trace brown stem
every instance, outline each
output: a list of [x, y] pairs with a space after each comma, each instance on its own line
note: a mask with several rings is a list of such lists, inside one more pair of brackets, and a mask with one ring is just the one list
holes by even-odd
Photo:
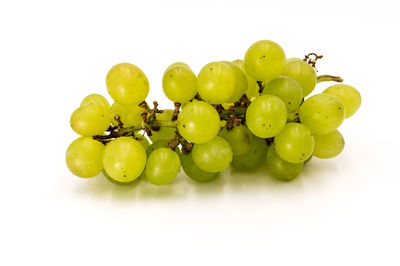
[[319, 75], [321, 76], [317, 76], [317, 83], [329, 81], [333, 81], [341, 83], [342, 81], [343, 83], [343, 79], [342, 78], [338, 76], [324, 75]]

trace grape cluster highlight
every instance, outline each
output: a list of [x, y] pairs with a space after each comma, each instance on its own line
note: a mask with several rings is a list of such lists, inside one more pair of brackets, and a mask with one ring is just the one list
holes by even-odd
[[157, 186], [170, 184], [181, 170], [190, 178], [199, 182], [209, 182], [217, 179], [221, 172], [230, 167], [242, 171], [250, 171], [265, 164], [269, 175], [280, 181], [290, 181], [299, 176], [304, 166], [313, 156], [322, 159], [332, 158], [340, 154], [344, 148], [344, 139], [338, 129], [344, 120], [354, 115], [361, 105], [361, 95], [353, 86], [338, 83], [327, 88], [321, 93], [310, 96], [318, 83], [326, 81], [343, 82], [340, 77], [325, 75], [317, 76], [315, 62], [322, 57], [312, 53], [303, 60], [299, 58], [287, 58], [282, 47], [273, 41], [263, 40], [252, 44], [244, 56], [244, 60], [208, 62], [196, 75], [186, 63], [177, 62], [167, 67], [163, 75], [162, 86], [166, 97], [173, 102], [171, 109], [161, 110], [155, 100], [151, 107], [146, 100], [149, 90], [149, 82], [142, 70], [133, 64], [123, 63], [113, 66], [106, 76], [106, 88], [114, 102], [111, 106], [106, 98], [99, 94], [91, 94], [84, 98], [78, 108], [71, 114], [70, 127], [80, 136], [69, 145], [66, 154], [66, 162], [69, 169], [76, 176], [86, 178], [102, 175], [111, 182], [121, 185], [128, 185], [144, 179]]

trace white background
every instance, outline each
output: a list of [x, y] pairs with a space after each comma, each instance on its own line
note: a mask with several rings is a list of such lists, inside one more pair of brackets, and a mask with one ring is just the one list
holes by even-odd
[[[0, 265], [400, 265], [399, 251], [400, 242], [399, 106], [399, 1], [350, 1], [226, 1], [64, 1], [0, 1], [0, 89], [1, 107]], [[310, 51], [325, 55], [317, 66], [320, 74], [339, 75], [361, 92], [363, 99], [361, 109], [340, 128], [346, 140], [345, 150], [339, 157], [329, 160], [313, 159], [298, 179], [290, 183], [280, 183], [272, 180], [262, 168], [252, 173], [242, 174], [228, 170], [215, 182], [208, 184], [196, 184], [181, 174], [171, 185], [157, 188], [146, 182], [130, 188], [116, 186], [105, 181], [101, 176], [88, 180], [78, 178], [69, 173], [65, 164], [65, 149], [76, 136], [69, 127], [70, 114], [87, 94], [97, 92], [106, 95], [105, 78], [107, 72], [115, 63], [130, 62], [139, 66], [149, 78], [151, 89], [148, 100], [158, 100], [162, 107], [173, 107], [162, 94], [161, 79], [164, 69], [175, 61], [186, 61], [196, 73], [209, 61], [241, 59], [252, 42], [268, 38], [279, 43], [285, 50], [287, 57], [301, 57]], [[320, 92], [330, 84], [319, 84], [315, 91]]]

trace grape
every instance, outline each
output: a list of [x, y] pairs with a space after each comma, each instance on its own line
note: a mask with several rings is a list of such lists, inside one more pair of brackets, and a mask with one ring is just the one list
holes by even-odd
[[180, 161], [179, 157], [175, 152], [170, 149], [166, 148], [159, 148], [151, 153], [146, 164], [146, 177], [152, 184], [157, 185], [164, 185], [170, 183], [176, 177], [179, 172], [180, 168]]
[[146, 153], [142, 145], [138, 141], [133, 139], [129, 137], [118, 137], [107, 144], [103, 156], [103, 162], [104, 168], [108, 175], [116, 181], [125, 183], [130, 182], [134, 180], [140, 176], [143, 171], [146, 164]]
[[288, 112], [292, 112], [296, 110], [300, 105], [302, 101], [303, 97], [302, 89], [298, 82], [291, 78], [282, 76], [275, 79], [269, 82], [265, 87], [263, 91], [263, 95], [266, 94], [273, 95], [279, 97], [285, 104]]
[[121, 105], [117, 103], [113, 103], [110, 110], [112, 119], [111, 123], [112, 121], [113, 126], [118, 126], [118, 122], [114, 118], [118, 115], [119, 116], [122, 123], [123, 123], [124, 127], [132, 127], [141, 125], [142, 121], [142, 119], [141, 115], [144, 111], [143, 109], [136, 105], [127, 106]]
[[218, 112], [209, 104], [201, 101], [193, 101], [185, 105], [182, 110], [178, 117], [178, 122], [177, 127], [180, 134], [187, 140], [194, 143], [204, 143], [209, 141], [213, 139], [218, 133], [220, 129], [220, 120]]
[[130, 185], [137, 184], [142, 180], [142, 176], [144, 172], [142, 174], [140, 177], [129, 182], [121, 182], [117, 181], [109, 176], [104, 170], [102, 172], [105, 178], [110, 182], [114, 184], [120, 185], [122, 186], [126, 186]]
[[231, 62], [237, 65], [244, 73], [247, 79], [248, 87], [248, 88], [245, 92], [246, 95], [250, 98], [259, 96], [259, 88], [256, 80], [246, 73], [244, 66], [244, 61], [239, 59], [236, 60]]
[[193, 99], [195, 95], [197, 90], [196, 86], [196, 76], [190, 68], [186, 64], [178, 62], [168, 67], [164, 73], [162, 83], [163, 89], [165, 94], [171, 101], [176, 102], [183, 103], [188, 102]]
[[298, 123], [288, 123], [282, 131], [275, 137], [274, 142], [275, 147], [276, 151], [281, 158], [288, 162], [293, 163], [299, 163], [303, 162], [309, 158], [312, 154], [314, 149], [314, 139], [312, 134], [310, 130], [305, 125]]
[[298, 108], [292, 112], [288, 113], [287, 120], [289, 122], [298, 122], [299, 116], [299, 108]]
[[353, 87], [349, 85], [341, 84], [337, 84], [327, 88], [327, 89], [323, 91], [323, 93], [329, 94], [337, 97], [343, 104], [345, 112], [345, 118], [348, 118], [352, 116], [359, 108], [361, 104], [361, 96], [359, 92]]
[[317, 94], [307, 99], [301, 106], [299, 112], [299, 116], [301, 123], [305, 124], [309, 128], [312, 133], [321, 135], [329, 133], [333, 131], [339, 127], [342, 123], [344, 119], [344, 108], [342, 103], [337, 97], [327, 94]]
[[229, 65], [234, 72], [235, 76], [235, 88], [234, 92], [228, 101], [228, 102], [233, 103], [239, 100], [243, 95], [247, 89], [248, 87], [247, 79], [245, 73], [235, 64], [231, 62], [225, 61], [224, 62]]
[[284, 68], [286, 63], [286, 59], [285, 54], [282, 48], [276, 43], [272, 41], [267, 40], [263, 40], [255, 43], [248, 49], [245, 55], [244, 62], [245, 71], [255, 79], [259, 81], [269, 81], [276, 78], [282, 74]]
[[138, 105], [145, 100], [148, 94], [149, 90], [149, 83], [147, 78], [143, 72], [136, 66], [132, 64], [128, 63], [123, 63], [113, 66], [108, 73], [106, 79], [106, 84], [108, 92], [115, 102], [122, 105]]
[[192, 156], [193, 160], [200, 169], [207, 172], [219, 172], [229, 167], [233, 156], [232, 149], [228, 142], [218, 136], [212, 140], [206, 143], [200, 144], [194, 144], [192, 151]]
[[283, 128], [285, 126], [287, 119], [287, 113], [285, 105], [283, 101], [276, 96], [268, 95], [263, 95], [256, 98], [249, 106], [246, 113], [246, 120], [248, 128], [253, 134], [259, 137], [264, 138], [268, 138], [276, 136]]
[[145, 150], [147, 150], [147, 149], [150, 145], [149, 141], [146, 137], [142, 136], [141, 135], [139, 140], [138, 140]]
[[332, 132], [324, 135], [314, 135], [314, 137], [315, 145], [313, 154], [314, 156], [322, 159], [326, 159], [335, 157], [339, 154], [340, 154], [344, 147], [345, 143], [344, 139], [341, 133], [337, 130], [336, 130]]
[[282, 75], [290, 77], [294, 79], [299, 83], [302, 88], [303, 92], [303, 97], [307, 96], [308, 95], [313, 91], [317, 83], [317, 76], [315, 71], [313, 67], [306, 62], [305, 62], [301, 60], [295, 60], [291, 59], [293, 60], [287, 62]]
[[108, 111], [110, 107], [109, 103], [105, 97], [99, 94], [90, 94], [83, 99], [80, 106], [92, 103], [97, 103], [102, 104]]
[[161, 141], [156, 141], [152, 143], [152, 144], [147, 147], [146, 151], [147, 159], [153, 151], [160, 148], [167, 148], [169, 146], [168, 143], [170, 141], [166, 140], [159, 140]]
[[80, 137], [72, 142], [69, 146], [66, 153], [66, 162], [69, 169], [73, 174], [79, 177], [86, 178], [93, 177], [100, 173], [103, 168], [102, 159], [104, 149], [104, 145], [98, 141], [91, 138], [85, 137]]
[[275, 178], [281, 181], [290, 181], [297, 177], [301, 172], [303, 168], [303, 163], [291, 163], [286, 161], [279, 157], [273, 145], [271, 145], [268, 149], [267, 155], [266, 158], [266, 163], [268, 172]]
[[267, 145], [265, 139], [261, 138], [251, 135], [252, 137], [251, 144], [248, 152], [242, 155], [233, 156], [232, 164], [232, 168], [243, 171], [247, 171], [255, 169], [261, 166], [265, 161], [267, 150]]
[[251, 145], [252, 135], [248, 129], [244, 126], [242, 125], [238, 125], [240, 126], [235, 126], [231, 129], [229, 130], [225, 127], [221, 132], [219, 136], [226, 140], [230, 145], [232, 149], [233, 155], [242, 155], [248, 152], [250, 148]]
[[91, 136], [103, 134], [105, 130], [109, 128], [111, 121], [111, 117], [109, 111], [102, 104], [96, 103], [92, 103], [81, 106], [73, 112], [70, 119], [70, 123], [73, 130], [80, 135], [85, 136]]
[[188, 153], [190, 154], [181, 154], [180, 158], [182, 166], [183, 169], [187, 176], [192, 179], [199, 182], [209, 182], [216, 179], [219, 175], [221, 173], [217, 172], [208, 172], [204, 171], [197, 166], [194, 162], [192, 157], [192, 153]]
[[[154, 142], [160, 140], [171, 140], [175, 135], [176, 128], [168, 127], [160, 127], [159, 131], [152, 130], [152, 135], [148, 137], [153, 141], [151, 142]], [[163, 121], [172, 121], [172, 117], [174, 112], [173, 110], [164, 110], [164, 112], [162, 113], [156, 113], [156, 120]]]
[[198, 93], [202, 99], [212, 104], [220, 104], [228, 102], [234, 93], [236, 83], [234, 70], [225, 62], [213, 62], [208, 64], [202, 68], [198, 75], [197, 82]]

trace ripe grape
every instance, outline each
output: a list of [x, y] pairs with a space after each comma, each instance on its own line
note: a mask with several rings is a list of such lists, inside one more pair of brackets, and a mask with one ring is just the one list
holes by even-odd
[[122, 105], [138, 105], [145, 100], [148, 94], [149, 90], [149, 83], [147, 78], [143, 72], [136, 66], [132, 64], [128, 63], [123, 63], [113, 66], [108, 73], [106, 79], [106, 84], [108, 92], [115, 102]]
[[248, 128], [253, 134], [259, 137], [264, 138], [268, 138], [276, 136], [283, 128], [285, 126], [287, 119], [287, 114], [286, 107], [283, 101], [276, 96], [268, 95], [263, 95], [256, 98], [249, 106], [246, 113], [246, 120]]
[[239, 100], [243, 95], [247, 89], [248, 88], [248, 84], [246, 76], [244, 72], [235, 64], [231, 62], [225, 61], [224, 62], [229, 65], [234, 72], [235, 76], [235, 89], [232, 95], [228, 101], [229, 103], [233, 103]]
[[326, 159], [335, 157], [339, 154], [340, 154], [344, 147], [345, 143], [344, 139], [341, 133], [337, 130], [336, 130], [332, 132], [324, 135], [314, 135], [314, 139], [315, 143], [313, 155], [316, 157], [323, 159]]
[[286, 63], [286, 59], [285, 54], [282, 48], [276, 43], [272, 41], [267, 40], [263, 40], [255, 43], [248, 49], [245, 55], [244, 62], [245, 71], [255, 79], [259, 81], [269, 81], [276, 78], [281, 75], [284, 69]]
[[235, 126], [231, 129], [229, 130], [225, 127], [221, 132], [219, 136], [226, 140], [230, 145], [232, 149], [234, 157], [236, 155], [242, 155], [248, 152], [250, 148], [251, 145], [252, 135], [248, 129], [244, 126], [242, 125], [238, 125], [240, 126]]
[[244, 65], [244, 61], [239, 59], [232, 61], [232, 63], [236, 64], [244, 73], [247, 79], [248, 88], [245, 92], [246, 95], [250, 98], [259, 96], [259, 91], [258, 93], [259, 88], [256, 80], [248, 74], [245, 70]]
[[192, 157], [197, 166], [204, 171], [209, 172], [219, 172], [229, 167], [233, 156], [232, 149], [228, 142], [218, 136], [212, 140], [208, 142], [201, 144], [195, 144], [192, 150]]
[[265, 87], [263, 91], [263, 95], [266, 94], [273, 95], [278, 97], [285, 103], [288, 113], [295, 111], [299, 107], [301, 103], [303, 98], [303, 94], [302, 89], [298, 82], [290, 77], [286, 77], [282, 76], [275, 79], [269, 82]]
[[159, 140], [161, 141], [156, 141], [151, 144], [147, 147], [146, 151], [147, 159], [153, 151], [160, 148], [167, 148], [168, 146], [168, 140]]
[[170, 183], [176, 177], [179, 172], [180, 168], [180, 161], [179, 157], [175, 152], [170, 149], [166, 148], [160, 148], [153, 151], [150, 155], [146, 164], [146, 177], [152, 184], [157, 185], [164, 185]]
[[300, 163], [305, 161], [312, 155], [314, 148], [314, 139], [312, 134], [310, 130], [305, 125], [298, 123], [288, 123], [280, 133], [275, 137], [274, 142], [275, 147], [276, 151], [281, 158], [288, 162], [293, 163]]
[[309, 98], [300, 106], [299, 115], [300, 121], [308, 127], [312, 133], [317, 134], [323, 135], [331, 132], [338, 128], [342, 123], [344, 119], [344, 107], [341, 101], [336, 97], [329, 94], [318, 94]]
[[118, 126], [118, 122], [114, 118], [118, 115], [124, 127], [132, 127], [141, 125], [142, 121], [142, 119], [141, 115], [144, 111], [143, 109], [136, 105], [127, 106], [119, 104], [115, 102], [115, 103], [112, 104], [110, 112], [112, 117], [112, 118], [111, 122], [113, 126]]
[[251, 144], [247, 153], [240, 155], [233, 156], [232, 164], [232, 168], [243, 171], [247, 171], [255, 169], [259, 167], [264, 163], [265, 163], [265, 159], [267, 151], [267, 145], [265, 139], [256, 137], [255, 135], [251, 135], [252, 137]]
[[66, 162], [69, 169], [73, 174], [79, 177], [86, 178], [93, 177], [100, 173], [103, 168], [102, 159], [104, 148], [105, 148], [103, 144], [91, 138], [85, 137], [80, 137], [72, 142], [69, 146], [66, 153]]
[[105, 108], [102, 104], [96, 103], [92, 103], [81, 106], [73, 112], [70, 119], [70, 123], [73, 130], [78, 134], [84, 136], [91, 136], [103, 134], [105, 130], [109, 128], [111, 121], [111, 117], [108, 109]]
[[178, 62], [168, 67], [164, 73], [162, 82], [162, 86], [165, 94], [171, 101], [175, 102], [184, 103], [188, 102], [193, 99], [197, 91], [196, 76], [190, 68], [185, 63]]
[[202, 101], [193, 101], [185, 105], [182, 110], [178, 117], [178, 122], [177, 127], [180, 134], [187, 140], [194, 143], [204, 143], [209, 141], [213, 139], [218, 133], [220, 129], [220, 120], [218, 112], [209, 104]]
[[196, 181], [201, 182], [209, 182], [216, 179], [219, 175], [221, 173], [217, 172], [208, 172], [204, 171], [197, 166], [194, 162], [192, 157], [192, 153], [188, 153], [190, 154], [181, 154], [180, 157], [182, 167], [186, 175], [190, 178]]
[[303, 163], [291, 163], [286, 161], [281, 158], [280, 158], [275, 149], [274, 145], [271, 145], [268, 149], [266, 159], [266, 163], [268, 172], [275, 178], [281, 181], [290, 181], [297, 177], [301, 172], [303, 168]]
[[361, 96], [359, 92], [353, 87], [349, 85], [341, 84], [337, 84], [327, 88], [327, 89], [322, 92], [328, 94], [335, 96], [343, 103], [345, 114], [345, 118], [348, 118], [354, 114], [359, 108], [361, 104]]
[[97, 103], [102, 104], [108, 111], [110, 107], [109, 103], [105, 97], [99, 94], [90, 94], [83, 99], [80, 106], [92, 103]]
[[103, 165], [105, 170], [110, 177], [119, 182], [130, 182], [139, 177], [143, 171], [146, 164], [146, 154], [145, 150], [142, 145], [138, 141], [133, 139], [129, 137], [118, 137], [107, 144], [103, 156]]
[[142, 180], [142, 178], [144, 171], [140, 177], [129, 182], [120, 182], [112, 178], [103, 170], [102, 172], [105, 178], [110, 182], [114, 184], [121, 185], [121, 186], [125, 186], [137, 184]]
[[150, 145], [149, 141], [145, 136], [141, 136], [139, 140], [138, 140], [145, 150], [147, 150], [147, 149]]
[[317, 77], [316, 73], [314, 69], [311, 65], [306, 62], [299, 60], [291, 59], [293, 60], [291, 60], [287, 62], [282, 75], [290, 77], [294, 79], [299, 83], [302, 88], [303, 92], [303, 97], [304, 97], [310, 94], [314, 89], [317, 83]]
[[[160, 140], [171, 140], [175, 135], [176, 128], [170, 127], [160, 127], [159, 131], [152, 130], [152, 135], [148, 137], [154, 142]], [[175, 111], [166, 109], [163, 113], [156, 113], [156, 120], [161, 121], [171, 121], [174, 112]]]

